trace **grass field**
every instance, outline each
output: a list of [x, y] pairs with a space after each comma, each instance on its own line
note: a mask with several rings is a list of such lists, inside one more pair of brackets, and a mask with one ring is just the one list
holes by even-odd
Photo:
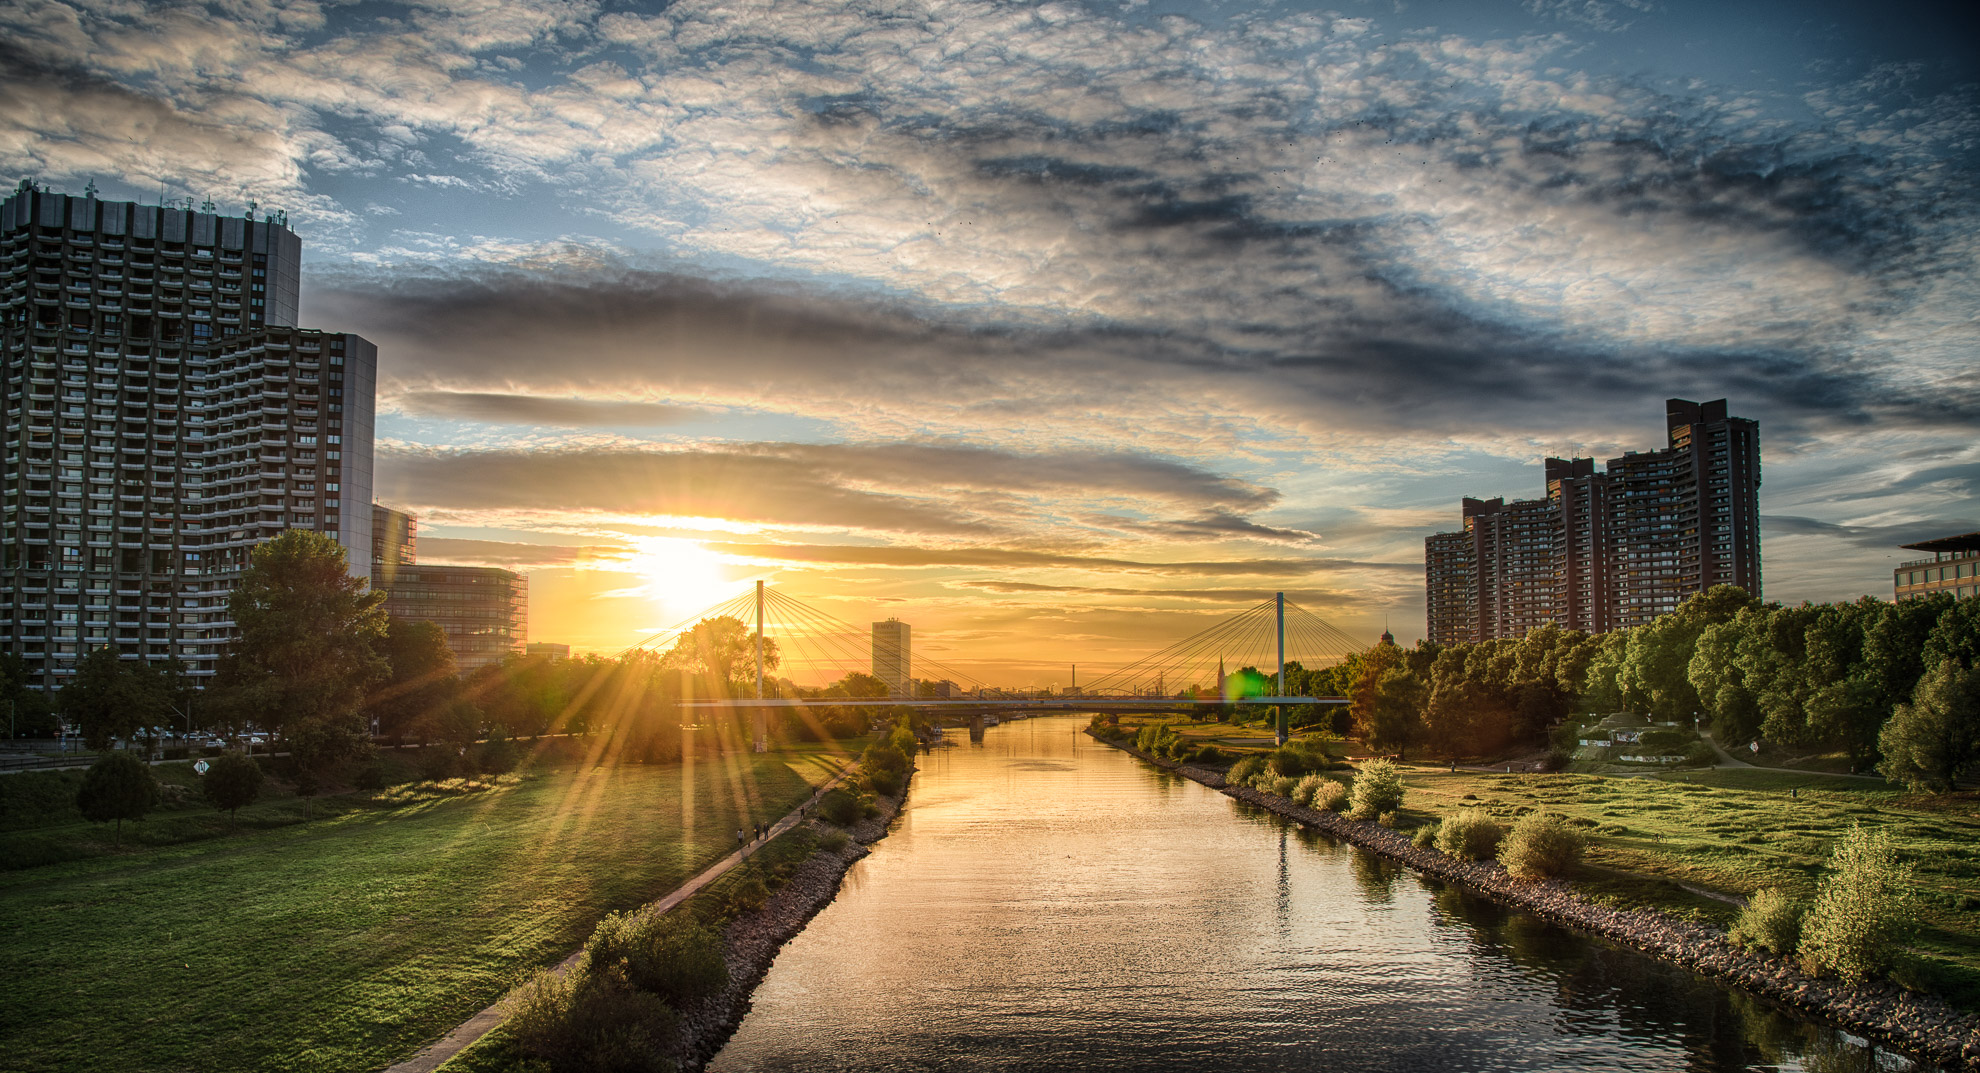
[[1580, 884], [1601, 901], [1671, 910], [1724, 928], [1737, 915], [1736, 905], [1698, 894], [1698, 890], [1743, 897], [1770, 886], [1811, 897], [1836, 841], [1854, 823], [1890, 831], [1904, 857], [1918, 863], [1919, 951], [1927, 957], [1915, 981], [1971, 1007], [1980, 1006], [1980, 802], [1973, 793], [1939, 797], [1910, 795], [1881, 782], [1827, 775], [1717, 769], [1653, 778], [1624, 778], [1574, 774], [1502, 775], [1419, 767], [1408, 772], [1406, 820], [1424, 821], [1461, 807], [1485, 807], [1504, 822], [1540, 808], [1561, 814], [1589, 834], [1591, 848]]
[[[1658, 908], [1726, 928], [1739, 911], [1725, 896], [1743, 898], [1763, 888], [1780, 887], [1804, 899], [1812, 896], [1836, 841], [1855, 823], [1887, 829], [1905, 858], [1917, 863], [1920, 962], [1907, 971], [1907, 982], [1980, 1010], [1980, 793], [1913, 795], [1880, 780], [1825, 773], [1719, 768], [1625, 775], [1480, 773], [1429, 765], [1404, 765], [1409, 793], [1398, 826], [1420, 826], [1461, 807], [1485, 807], [1505, 825], [1526, 812], [1544, 809], [1568, 817], [1590, 837], [1589, 861], [1575, 882], [1591, 897], [1617, 906]], [[1259, 728], [1209, 723], [1177, 726], [1184, 736], [1206, 739], [1254, 738]]]
[[[345, 1070], [375, 1068], [407, 1056], [503, 993], [515, 979], [574, 950], [604, 912], [639, 904], [667, 891], [735, 846], [735, 828], [784, 813], [839, 767], [822, 747], [667, 766], [565, 767], [504, 779], [480, 792], [451, 794], [401, 787], [362, 804], [345, 797], [312, 822], [259, 825], [249, 809], [237, 834], [144, 846], [0, 874], [0, 978], [7, 981], [7, 1014], [0, 1026], [0, 1051], [9, 1070]], [[78, 825], [35, 830], [35, 837], [102, 840], [102, 830]], [[298, 807], [291, 799], [255, 808], [274, 811]]]

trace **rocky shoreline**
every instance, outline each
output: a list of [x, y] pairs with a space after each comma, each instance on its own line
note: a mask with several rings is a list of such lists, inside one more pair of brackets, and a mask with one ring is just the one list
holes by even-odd
[[1246, 787], [1227, 787], [1222, 772], [1160, 760], [1134, 747], [1095, 736], [1097, 740], [1231, 796], [1402, 863], [1420, 873], [1463, 888], [1550, 921], [1604, 937], [1748, 991], [1811, 1018], [1946, 1069], [1980, 1070], [1980, 1014], [1966, 1013], [1933, 996], [1917, 994], [1887, 981], [1857, 986], [1805, 975], [1789, 959], [1742, 951], [1715, 930], [1651, 910], [1622, 910], [1591, 904], [1565, 883], [1516, 881], [1496, 862], [1473, 863], [1414, 845], [1408, 836], [1376, 823], [1310, 809]]
[[[871, 852], [867, 846], [885, 836], [903, 804], [912, 780], [912, 770], [897, 797], [876, 796], [879, 814], [851, 826], [847, 845], [836, 854], [820, 849], [797, 868], [784, 886], [773, 893], [760, 908], [738, 916], [725, 927], [722, 935], [731, 984], [723, 991], [681, 1010], [683, 1037], [676, 1061], [683, 1073], [702, 1070], [734, 1033], [752, 1006], [752, 996], [784, 944], [803, 930], [809, 920], [835, 899], [845, 873], [853, 863]], [[814, 818], [806, 822], [817, 832], [838, 830]]]

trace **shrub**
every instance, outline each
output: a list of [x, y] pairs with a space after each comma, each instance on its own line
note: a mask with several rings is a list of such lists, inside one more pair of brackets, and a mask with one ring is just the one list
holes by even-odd
[[490, 775], [498, 775], [507, 773], [513, 770], [519, 761], [519, 752], [513, 741], [505, 737], [497, 737], [486, 741], [480, 746], [477, 759], [480, 772]]
[[1544, 772], [1557, 772], [1564, 771], [1573, 760], [1573, 755], [1569, 750], [1554, 748], [1549, 751], [1540, 763], [1540, 770]]
[[1503, 830], [1483, 808], [1468, 808], [1459, 810], [1444, 817], [1438, 826], [1436, 836], [1437, 847], [1446, 854], [1470, 861], [1484, 861], [1492, 859], [1504, 835]]
[[1835, 848], [1827, 874], [1802, 922], [1802, 935], [1798, 949], [1804, 968], [1812, 974], [1831, 973], [1853, 984], [1893, 968], [1896, 954], [1915, 929], [1913, 882], [1914, 866], [1899, 860], [1888, 833], [1854, 825]]
[[258, 796], [264, 776], [261, 767], [252, 760], [237, 752], [227, 752], [213, 759], [206, 774], [202, 778], [202, 794], [217, 810], [229, 812], [231, 822], [238, 809], [252, 803]]
[[826, 831], [819, 837], [818, 842], [819, 847], [828, 853], [837, 854], [843, 851], [851, 839], [844, 831]]
[[1299, 780], [1290, 799], [1296, 804], [1311, 808], [1315, 794], [1323, 783], [1332, 781], [1314, 773]]
[[452, 746], [442, 745], [423, 749], [417, 756], [417, 766], [424, 780], [436, 783], [455, 776], [460, 769], [460, 758]]
[[1433, 848], [1436, 843], [1440, 829], [1440, 825], [1427, 824], [1417, 828], [1412, 835], [1412, 843], [1419, 848]]
[[631, 985], [658, 995], [678, 1007], [726, 988], [729, 978], [719, 935], [684, 916], [638, 910], [607, 915], [597, 926], [584, 947], [593, 971], [604, 969], [619, 972]]
[[1767, 889], [1758, 892], [1751, 897], [1728, 933], [1728, 939], [1735, 945], [1748, 950], [1762, 950], [1781, 955], [1792, 954], [1798, 942], [1805, 908], [1782, 890]]
[[1227, 782], [1234, 785], [1249, 785], [1252, 777], [1260, 771], [1264, 764], [1264, 758], [1258, 754], [1250, 754], [1240, 758], [1229, 770], [1226, 775]]
[[1513, 876], [1523, 879], [1539, 879], [1566, 875], [1578, 865], [1586, 847], [1585, 835], [1553, 813], [1536, 812], [1521, 816], [1500, 845], [1499, 859]]
[[1699, 741], [1692, 744], [1686, 751], [1682, 762], [1685, 766], [1704, 767], [1716, 766], [1718, 759], [1717, 754], [1709, 743], [1703, 741]]
[[851, 825], [859, 820], [862, 814], [861, 804], [855, 796], [841, 789], [833, 789], [822, 796], [817, 807], [817, 814], [828, 822], [842, 827]]
[[865, 780], [868, 786], [876, 793], [891, 797], [900, 791], [902, 778], [901, 774], [881, 769], [866, 772]]
[[1210, 764], [1219, 763], [1226, 757], [1223, 751], [1213, 745], [1206, 744], [1198, 748], [1192, 758], [1194, 762]]
[[1296, 790], [1300, 780], [1292, 777], [1281, 776], [1279, 777], [1266, 777], [1269, 784], [1269, 793], [1284, 798], [1290, 798]]
[[669, 1044], [679, 1033], [679, 1016], [658, 996], [635, 989], [610, 971], [594, 971], [582, 960], [567, 973], [539, 972], [512, 995], [508, 1025], [526, 1055], [545, 1060], [553, 1073], [672, 1073], [676, 1066], [664, 1055]]
[[1353, 818], [1363, 820], [1371, 819], [1400, 808], [1403, 804], [1404, 790], [1398, 770], [1390, 760], [1376, 759], [1364, 763], [1356, 775], [1349, 794], [1350, 813]]
[[761, 876], [750, 874], [740, 879], [729, 892], [727, 896], [727, 905], [731, 914], [755, 910], [761, 907], [769, 896], [768, 888]]
[[126, 819], [139, 820], [160, 801], [158, 785], [149, 765], [127, 752], [113, 751], [103, 755], [86, 771], [75, 797], [76, 807], [87, 820], [97, 823], [116, 822], [117, 838], [121, 842], [121, 824]]
[[1348, 789], [1341, 783], [1329, 779], [1324, 781], [1315, 790], [1310, 807], [1318, 811], [1339, 812], [1347, 802], [1349, 795]]
[[390, 784], [382, 765], [370, 764], [359, 770], [354, 781], [357, 788], [361, 790], [372, 791], [383, 790]]

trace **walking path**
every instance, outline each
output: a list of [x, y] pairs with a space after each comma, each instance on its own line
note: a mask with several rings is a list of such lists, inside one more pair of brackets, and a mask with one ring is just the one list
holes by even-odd
[[[385, 1073], [430, 1073], [494, 1029], [504, 1018], [505, 996], [457, 1027], [440, 1040], [405, 1060], [387, 1068]], [[649, 906], [654, 912], [666, 912], [676, 907], [747, 859], [749, 846], [732, 852]], [[805, 810], [827, 791], [844, 779], [850, 770], [850, 764], [818, 787], [807, 803], [774, 822], [762, 842], [767, 842], [802, 822]], [[581, 950], [571, 954], [556, 966], [556, 971], [566, 971], [578, 958]]]

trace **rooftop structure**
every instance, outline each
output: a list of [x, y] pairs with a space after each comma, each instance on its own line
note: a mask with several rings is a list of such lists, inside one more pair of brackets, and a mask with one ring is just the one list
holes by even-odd
[[1980, 531], [1902, 545], [1904, 549], [1931, 553], [1927, 557], [1900, 563], [1894, 572], [1894, 599], [1901, 600], [1942, 593], [1959, 598], [1980, 596]]

